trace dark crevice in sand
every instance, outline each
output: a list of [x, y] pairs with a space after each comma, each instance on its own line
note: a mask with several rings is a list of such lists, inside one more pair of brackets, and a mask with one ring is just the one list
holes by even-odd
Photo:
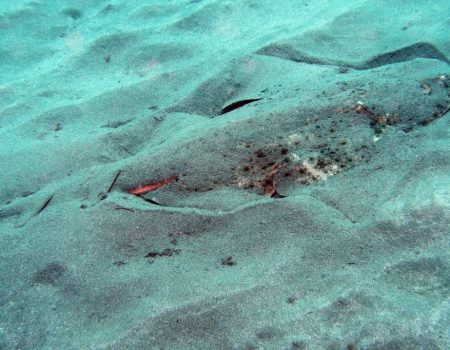
[[222, 115], [230, 112], [244, 106], [253, 102], [261, 100], [261, 98], [258, 98], [254, 99], [247, 99], [234, 102], [228, 105], [221, 110], [220, 115]]
[[356, 66], [355, 69], [370, 69], [379, 67], [385, 65], [398, 63], [412, 60], [418, 58], [436, 59], [448, 64], [450, 64], [450, 60], [441, 52], [433, 45], [425, 42], [421, 42], [396, 50], [375, 56], [374, 58], [368, 60], [358, 68]]
[[109, 187], [108, 188], [107, 193], [109, 193], [112, 189], [118, 178], [121, 173], [121, 170], [118, 170], [118, 171], [114, 177]]
[[420, 42], [399, 49], [378, 55], [363, 62], [356, 64], [341, 61], [337, 61], [330, 59], [323, 59], [309, 55], [298, 50], [288, 44], [272, 44], [262, 48], [255, 52], [256, 54], [277, 57], [299, 63], [311, 64], [316, 65], [335, 66], [345, 68], [351, 68], [357, 70], [367, 70], [376, 68], [387, 65], [409, 61], [419, 58], [432, 59], [439, 60], [450, 65], [450, 60], [433, 45], [425, 42]]
[[55, 195], [51, 195], [51, 196], [47, 198], [40, 208], [38, 209], [34, 215], [35, 216], [42, 212], [50, 203], [54, 196]]

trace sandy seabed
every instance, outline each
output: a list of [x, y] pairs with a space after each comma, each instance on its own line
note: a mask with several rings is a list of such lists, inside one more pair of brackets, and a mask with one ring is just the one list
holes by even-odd
[[389, 1], [385, 0], [103, 1], [17, 1], [0, 2], [0, 349], [30, 349], [287, 350], [300, 349], [337, 350], [450, 349], [450, 112], [450, 2], [445, 0]]

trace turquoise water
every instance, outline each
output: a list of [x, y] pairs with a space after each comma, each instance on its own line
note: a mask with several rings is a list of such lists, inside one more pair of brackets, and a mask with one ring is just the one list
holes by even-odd
[[450, 210], [450, 3], [446, 1], [329, 0], [233, 1], [0, 1], [0, 349], [86, 349], [245, 350], [340, 349], [345, 350], [450, 349], [449, 256]]

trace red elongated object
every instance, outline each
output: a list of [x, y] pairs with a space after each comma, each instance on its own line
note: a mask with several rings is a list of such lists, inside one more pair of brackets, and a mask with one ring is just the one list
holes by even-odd
[[144, 194], [153, 191], [178, 180], [178, 177], [174, 176], [175, 177], [170, 177], [161, 181], [160, 181], [145, 185], [141, 185], [135, 188], [126, 191], [129, 193], [137, 195]]

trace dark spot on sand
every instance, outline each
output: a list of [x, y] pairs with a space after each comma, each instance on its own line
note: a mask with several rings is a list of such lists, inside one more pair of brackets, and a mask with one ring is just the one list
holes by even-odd
[[232, 266], [236, 264], [237, 263], [233, 261], [233, 257], [231, 256], [229, 256], [223, 259], [222, 260], [221, 264], [225, 266]]
[[297, 298], [294, 296], [290, 296], [287, 301], [288, 301], [289, 304], [294, 304], [296, 302]]
[[160, 252], [156, 251], [154, 251], [150, 252], [145, 255], [145, 258], [151, 258], [167, 256], [177, 255], [182, 251], [179, 249], [171, 249], [167, 248]]
[[63, 277], [67, 270], [65, 266], [59, 263], [54, 262], [47, 264], [44, 268], [37, 272], [33, 276], [33, 282], [43, 284], [53, 284], [58, 281], [62, 277]]
[[260, 149], [256, 151], [255, 154], [257, 158], [264, 158], [266, 156], [263, 150], [261, 149]]
[[82, 15], [81, 11], [77, 9], [73, 8], [67, 8], [62, 11], [62, 13], [65, 15], [72, 18], [74, 20], [75, 20], [79, 19]]

